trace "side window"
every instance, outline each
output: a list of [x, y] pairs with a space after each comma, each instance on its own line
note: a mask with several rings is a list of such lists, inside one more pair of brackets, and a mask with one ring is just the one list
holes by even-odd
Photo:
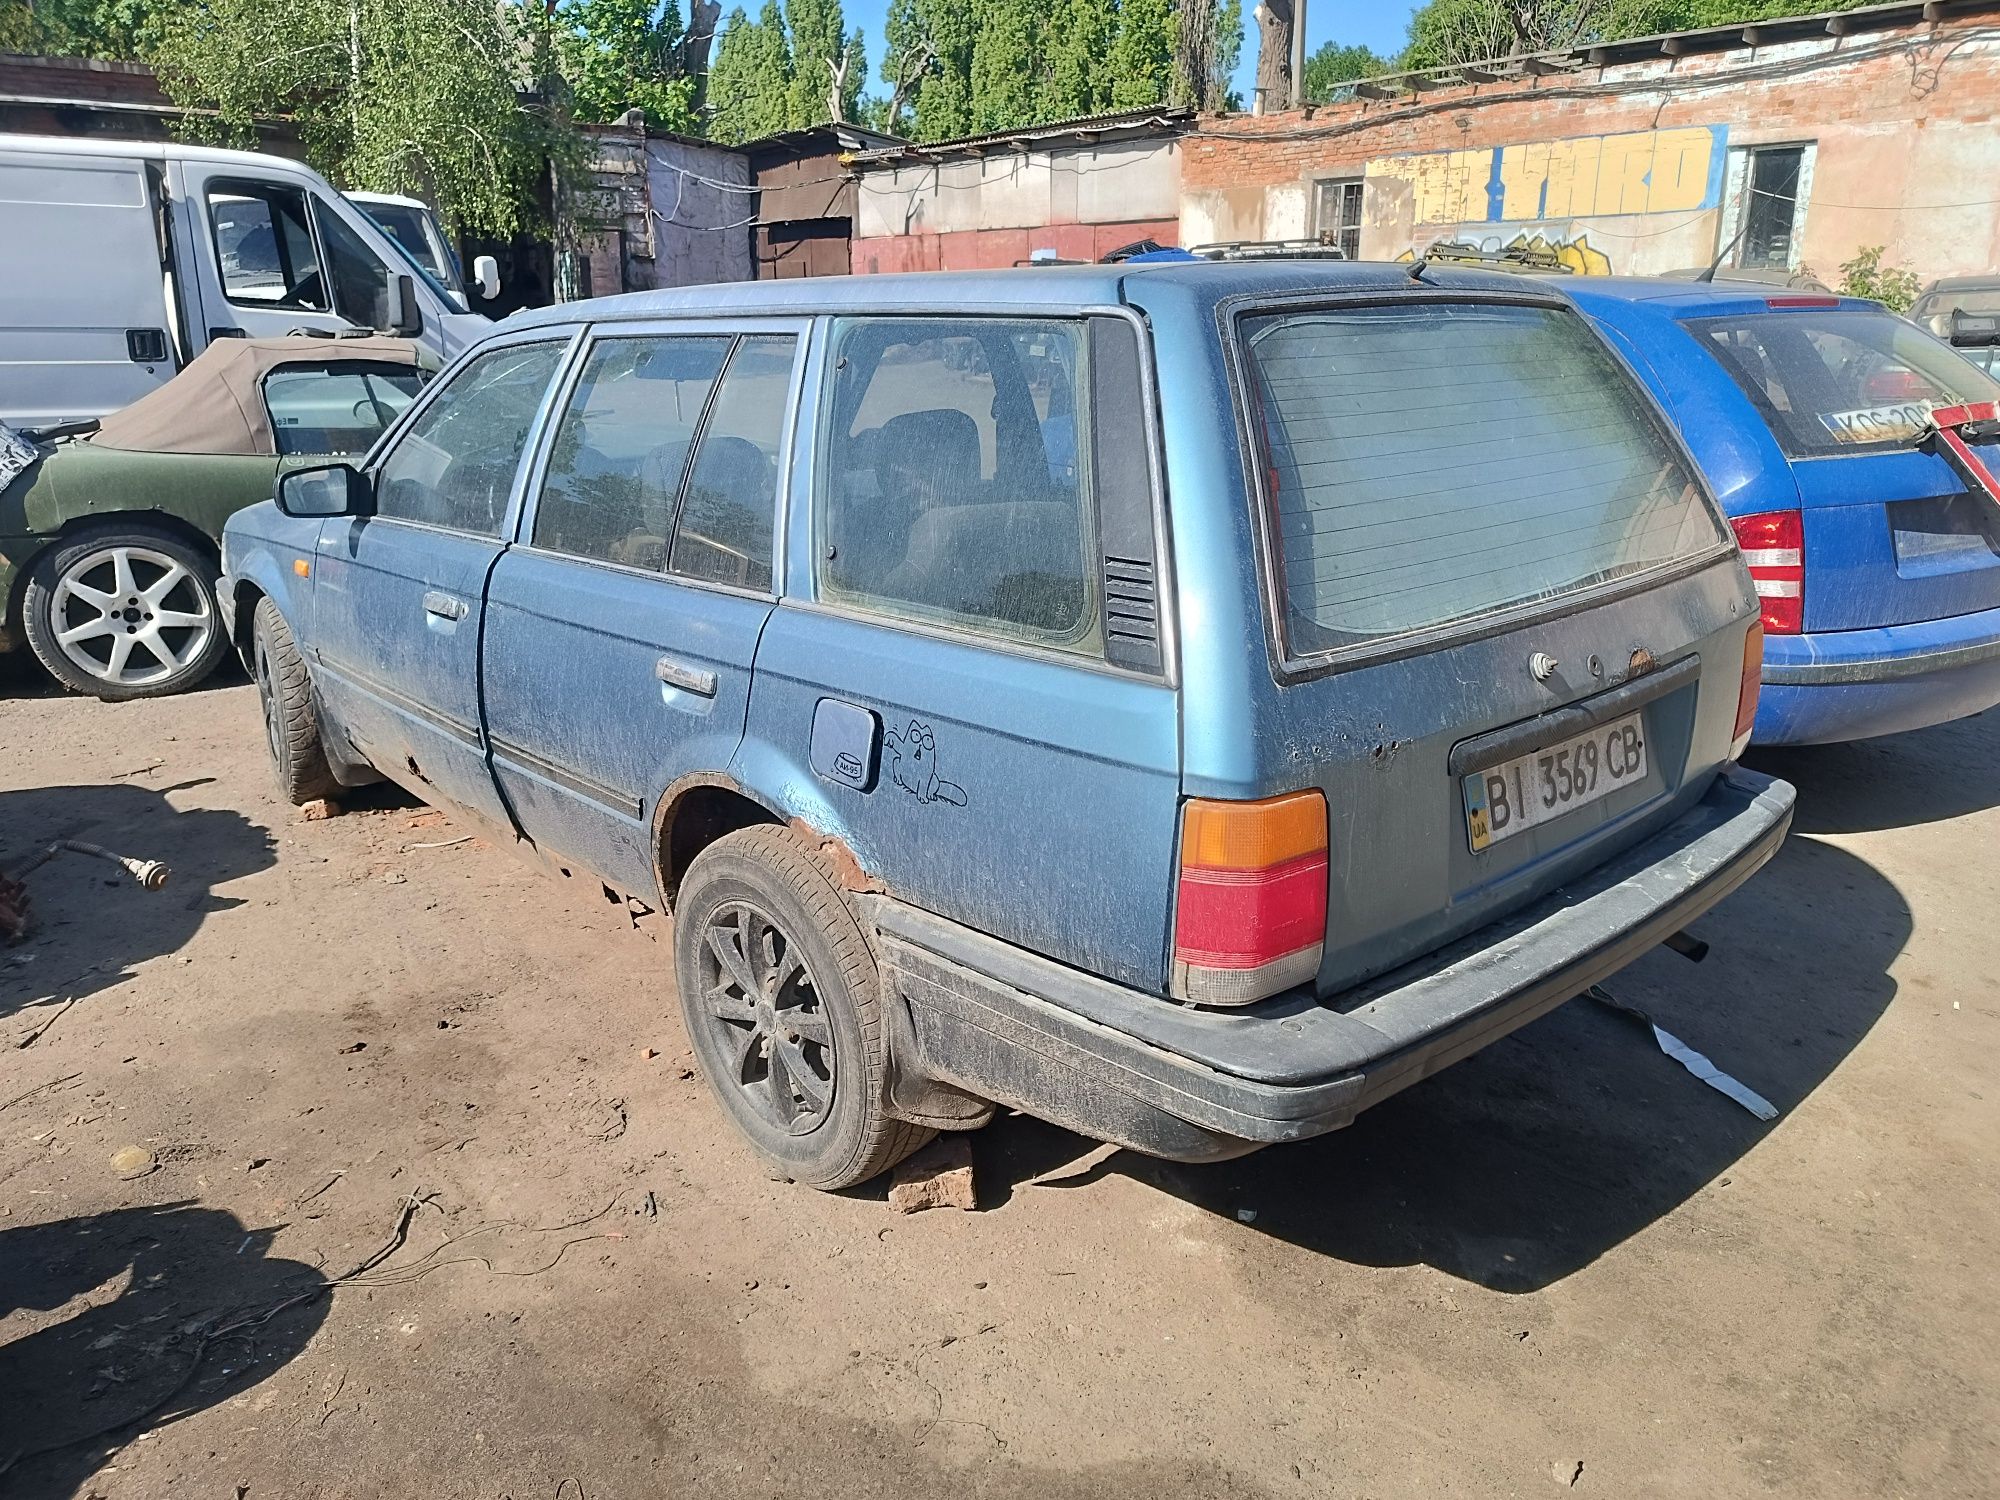
[[796, 341], [791, 335], [755, 335], [742, 338], [731, 358], [711, 415], [701, 434], [673, 542], [670, 571], [683, 576], [760, 590], [770, 588], [773, 528], [782, 458], [779, 449], [790, 392]]
[[695, 434], [732, 343], [727, 336], [661, 336], [604, 339], [593, 347], [559, 426], [536, 509], [532, 538], [536, 546], [581, 557], [659, 571], [664, 565], [676, 502]]
[[396, 366], [352, 367], [297, 365], [277, 368], [264, 378], [263, 392], [279, 455], [364, 453], [379, 435], [414, 399], [424, 379], [417, 369]]
[[825, 445], [814, 483], [822, 597], [934, 624], [1092, 655], [1102, 652], [1095, 520], [1087, 476], [1091, 472], [1083, 325], [1077, 321], [998, 319], [848, 319], [836, 325]]
[[325, 203], [316, 203], [315, 212], [331, 275], [331, 298], [334, 311], [358, 328], [383, 329], [389, 325], [388, 269], [355, 230]]
[[225, 295], [233, 302], [262, 307], [326, 311], [329, 305], [327, 288], [311, 229], [304, 192], [266, 183], [217, 183], [207, 193], [208, 211], [216, 245]]
[[375, 472], [376, 512], [380, 516], [497, 538], [529, 431], [567, 344], [550, 342], [504, 347], [473, 357], [399, 438]]

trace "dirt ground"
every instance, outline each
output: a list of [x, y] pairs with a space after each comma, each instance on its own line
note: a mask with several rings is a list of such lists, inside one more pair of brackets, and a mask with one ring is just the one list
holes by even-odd
[[[310, 824], [274, 797], [251, 689], [237, 679], [177, 700], [109, 707], [18, 683], [0, 689], [0, 865], [67, 834], [170, 861], [173, 883], [152, 895], [68, 855], [32, 876], [37, 935], [0, 955], [0, 1465], [0, 1493], [25, 1497], [400, 1497], [881, 1496], [1992, 1495], [2000, 1429], [1999, 1100], [2000, 715], [1897, 740], [1762, 759], [1801, 785], [1800, 828], [1774, 867], [1696, 928], [1715, 948], [1702, 967], [1657, 952], [1612, 987], [1779, 1106], [1769, 1125], [1692, 1079], [1631, 1018], [1579, 1001], [1325, 1139], [1213, 1167], [1179, 1167], [1116, 1154], [1034, 1121], [1004, 1117], [974, 1139], [982, 1211], [891, 1215], [881, 1187], [825, 1197], [765, 1177], [690, 1073], [659, 919], [636, 926], [590, 882], [552, 880], [393, 795]], [[152, 1170], [126, 1181], [111, 1162], [128, 1145], [150, 1153]]]

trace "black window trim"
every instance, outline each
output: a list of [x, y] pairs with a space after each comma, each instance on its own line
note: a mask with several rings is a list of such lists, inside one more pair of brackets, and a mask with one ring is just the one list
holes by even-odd
[[1439, 302], [1541, 307], [1589, 321], [1573, 303], [1553, 292], [1441, 286], [1424, 288], [1414, 283], [1409, 291], [1385, 292], [1374, 289], [1339, 295], [1319, 289], [1291, 294], [1244, 294], [1220, 300], [1215, 310], [1231, 387], [1246, 500], [1251, 506], [1267, 647], [1275, 681], [1284, 685], [1420, 655], [1514, 631], [1646, 591], [1734, 560], [1737, 548], [1724, 511], [1689, 447], [1617, 343], [1588, 330], [1631, 383], [1641, 413], [1683, 465], [1716, 526], [1719, 540], [1711, 547], [1618, 579], [1481, 615], [1374, 642], [1317, 651], [1296, 652], [1290, 642], [1275, 532], [1276, 519], [1256, 433], [1255, 408], [1241, 326], [1246, 319], [1269, 314]]
[[[811, 316], [720, 318], [700, 315], [680, 319], [655, 317], [580, 325], [567, 364], [558, 374], [532, 444], [532, 460], [524, 479], [517, 478], [518, 499], [508, 546], [524, 552], [572, 564], [610, 569], [626, 575], [773, 603], [782, 595], [795, 440], [804, 385], [808, 377]], [[661, 568], [649, 569], [537, 545], [532, 538], [556, 434], [594, 350], [602, 343], [631, 338], [726, 337], [731, 344], [698, 419], [678, 488]], [[773, 516], [771, 585], [761, 590], [673, 573], [667, 569], [695, 456], [731, 361], [744, 338], [760, 334], [795, 338], [791, 384], [780, 442], [780, 464]]]

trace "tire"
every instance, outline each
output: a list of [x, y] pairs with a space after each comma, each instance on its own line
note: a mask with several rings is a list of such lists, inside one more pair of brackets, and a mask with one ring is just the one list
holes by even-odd
[[254, 610], [252, 663], [273, 764], [281, 792], [294, 807], [334, 796], [340, 791], [325, 754], [307, 670], [288, 625], [276, 605], [268, 597], [260, 598]]
[[110, 702], [157, 697], [184, 691], [206, 678], [223, 658], [228, 644], [222, 613], [214, 592], [215, 555], [172, 532], [137, 522], [94, 528], [44, 550], [32, 566], [24, 600], [24, 627], [30, 646], [45, 669], [68, 689]]
[[[812, 850], [789, 829], [760, 825], [725, 835], [697, 856], [684, 878], [673, 916], [676, 969], [682, 1009], [694, 1053], [723, 1111], [763, 1157], [786, 1178], [826, 1191], [849, 1187], [882, 1173], [926, 1142], [933, 1131], [889, 1117], [884, 1019], [877, 964], [849, 903]], [[759, 999], [749, 1001], [747, 979], [755, 979]], [[742, 969], [731, 966], [725, 951], [747, 961]]]

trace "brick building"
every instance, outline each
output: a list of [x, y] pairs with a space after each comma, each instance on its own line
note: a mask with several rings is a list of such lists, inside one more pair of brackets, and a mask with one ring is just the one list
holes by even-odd
[[1544, 249], [1579, 271], [1651, 274], [1705, 265], [1727, 249], [1727, 265], [1833, 278], [1861, 246], [1884, 245], [1886, 261], [1930, 278], [2000, 269], [2000, 4], [1993, 0], [1933, 0], [1682, 33], [1365, 81], [1344, 101], [1289, 113], [1209, 118], [1181, 140], [1182, 243], [1319, 236], [1365, 259], [1403, 259], [1436, 244]]
[[1156, 108], [1089, 117], [952, 141], [898, 144], [856, 155], [858, 213], [851, 260], [855, 272], [991, 268], [1015, 265], [1041, 255], [1070, 260], [1096, 260], [1108, 251], [1144, 239], [1177, 244], [1181, 215], [1178, 137], [1193, 121], [1187, 110]]

